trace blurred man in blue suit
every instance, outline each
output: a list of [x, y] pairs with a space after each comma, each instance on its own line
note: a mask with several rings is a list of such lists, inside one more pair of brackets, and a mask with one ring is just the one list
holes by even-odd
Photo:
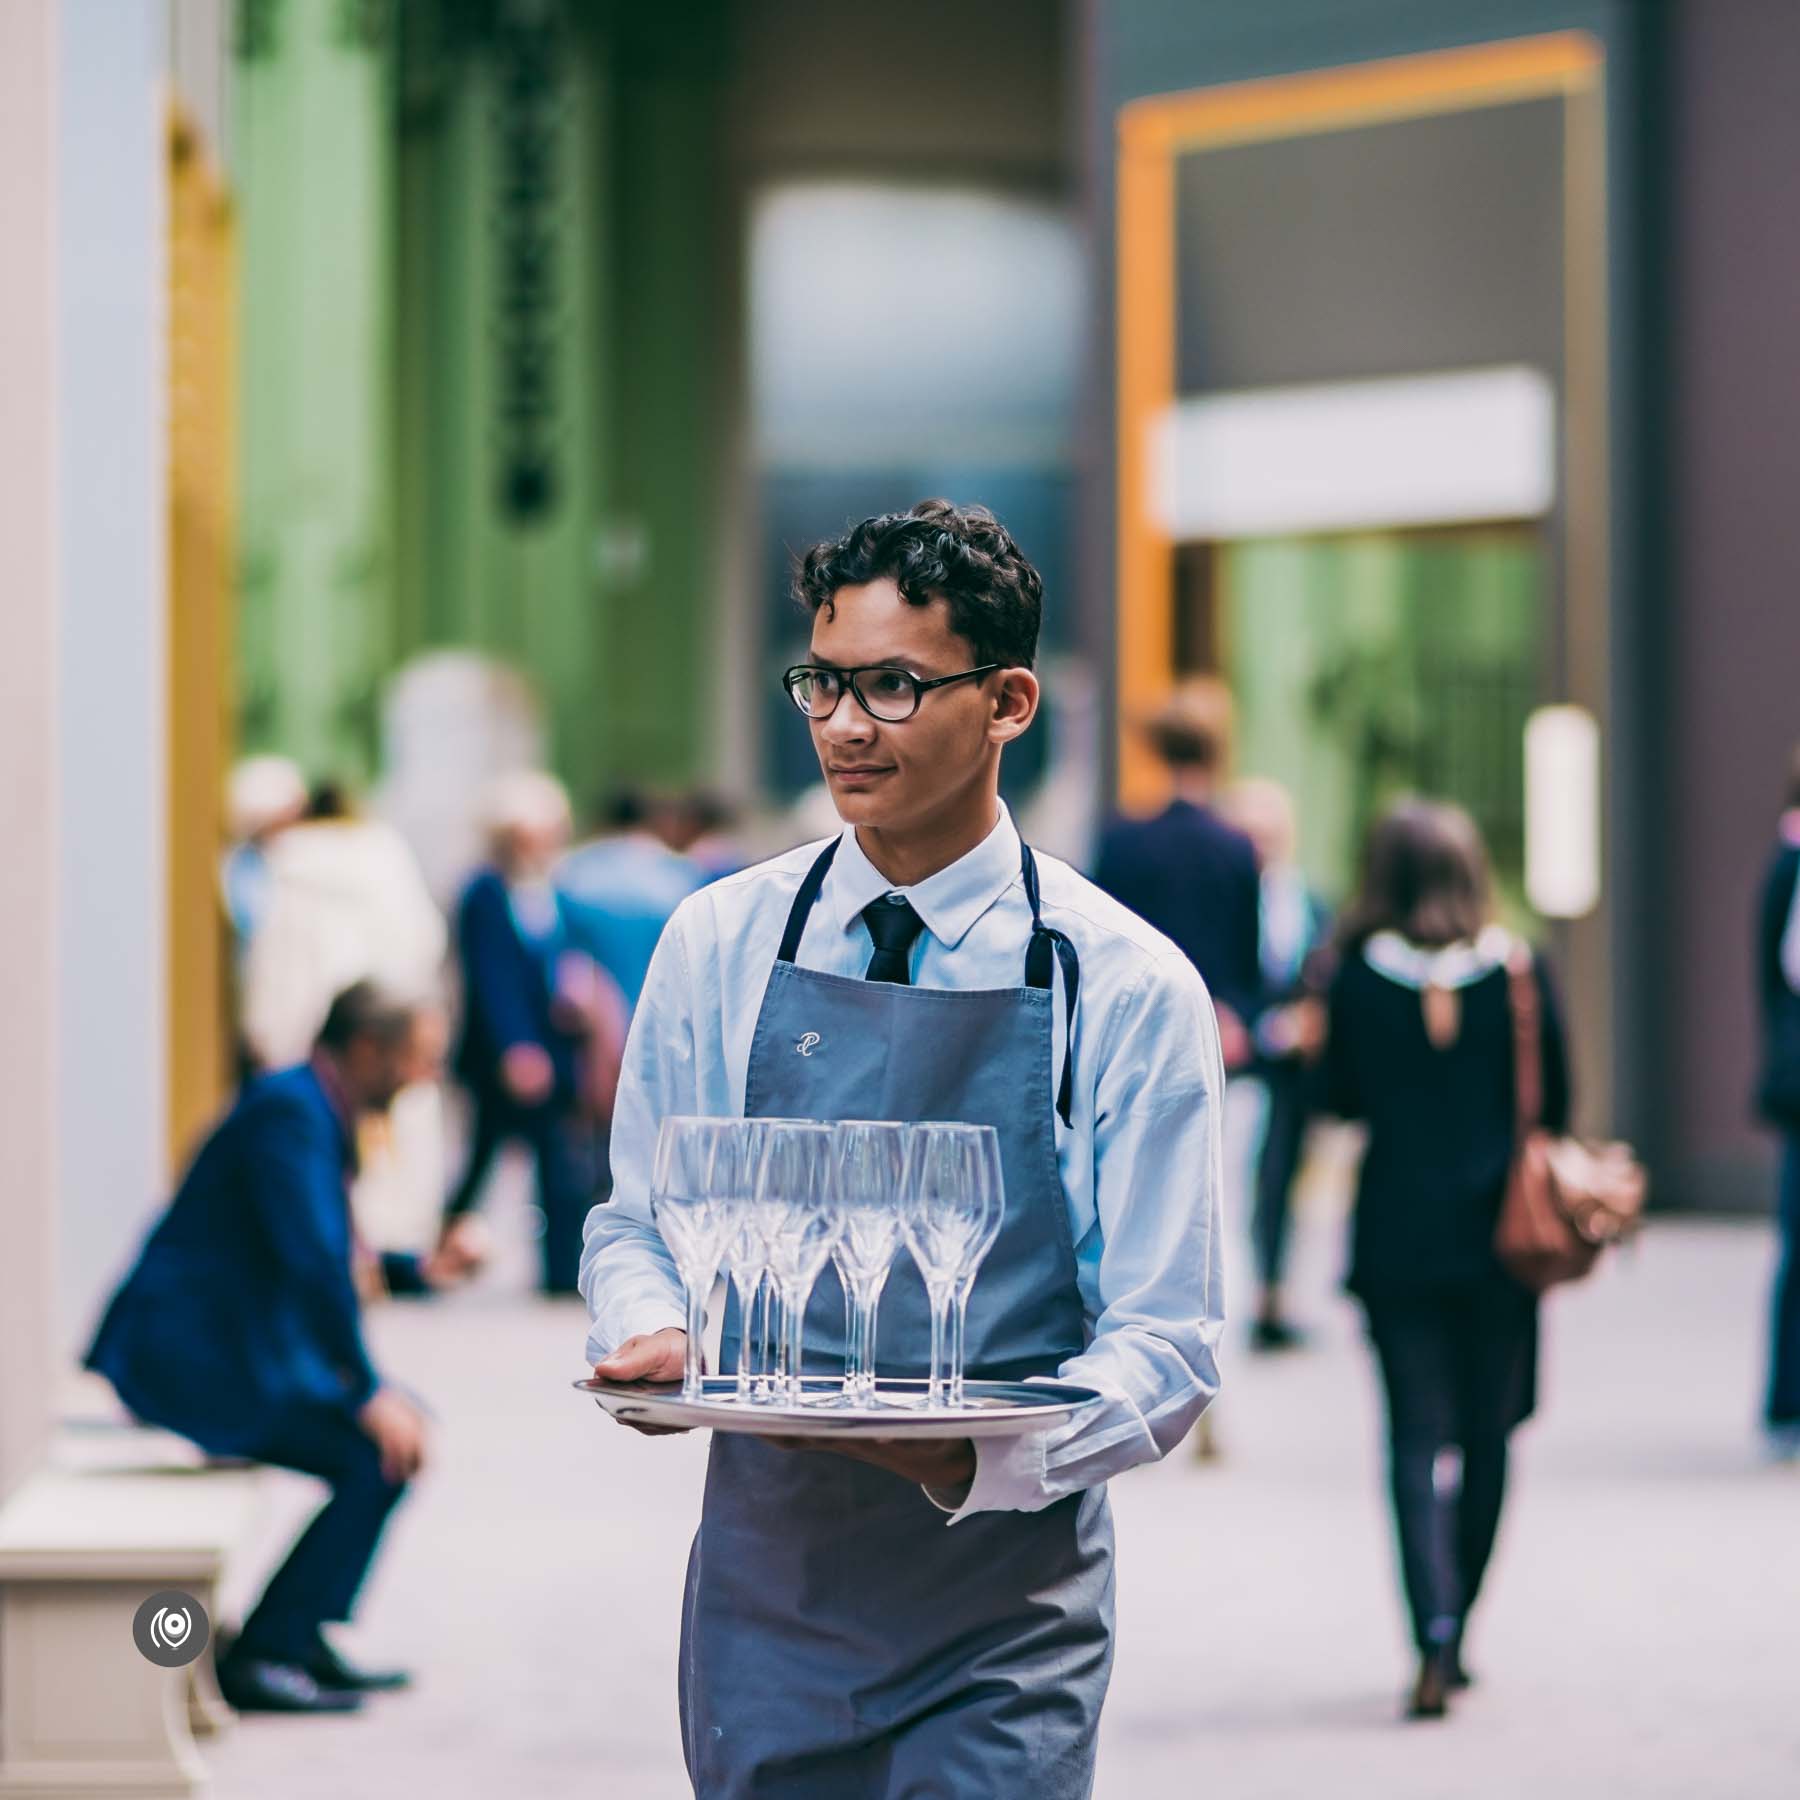
[[301, 1470], [327, 1481], [332, 1494], [271, 1580], [217, 1669], [221, 1691], [240, 1711], [352, 1711], [366, 1691], [407, 1685], [404, 1671], [364, 1671], [347, 1664], [322, 1635], [323, 1622], [348, 1619], [389, 1515], [426, 1458], [426, 1424], [418, 1406], [377, 1374], [362, 1340], [359, 1288], [381, 1282], [395, 1294], [426, 1294], [463, 1278], [481, 1258], [473, 1232], [426, 1255], [368, 1253], [357, 1239], [348, 1204], [359, 1117], [384, 1111], [401, 1087], [428, 1074], [440, 1035], [428, 1008], [363, 982], [335, 998], [309, 1061], [252, 1082], [200, 1150], [103, 1317], [84, 1364], [106, 1376], [135, 1417], [186, 1436], [208, 1451]]
[[552, 872], [570, 836], [569, 804], [560, 782], [539, 771], [519, 771], [498, 780], [488, 796], [490, 860], [471, 877], [458, 903], [454, 935], [464, 1003], [454, 1065], [470, 1096], [472, 1125], [465, 1169], [444, 1209], [444, 1238], [477, 1208], [494, 1158], [507, 1142], [524, 1143], [535, 1158], [543, 1293], [574, 1296], [590, 1195], [603, 1177], [576, 1154], [587, 1018], [580, 996], [595, 985], [595, 966], [571, 933], [567, 904], [552, 883]]

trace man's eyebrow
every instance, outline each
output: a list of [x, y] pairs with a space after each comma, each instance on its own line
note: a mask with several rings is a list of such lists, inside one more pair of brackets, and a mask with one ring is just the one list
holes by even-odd
[[857, 664], [843, 664], [825, 656], [809, 652], [808, 665], [840, 672], [849, 669], [897, 668], [909, 672], [914, 672], [914, 666], [927, 659], [895, 655]]

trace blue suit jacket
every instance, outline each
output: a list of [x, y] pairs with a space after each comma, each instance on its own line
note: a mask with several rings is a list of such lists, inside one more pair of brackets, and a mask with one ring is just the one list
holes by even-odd
[[548, 941], [533, 943], [520, 932], [505, 883], [496, 869], [478, 871], [464, 890], [457, 910], [456, 943], [463, 988], [462, 1028], [454, 1060], [456, 1070], [472, 1088], [497, 1087], [499, 1062], [507, 1048], [526, 1043], [543, 1047], [553, 1061], [558, 1096], [566, 1100], [576, 1090], [576, 1037], [553, 1022], [554, 960], [570, 941], [562, 901], [558, 896], [557, 928]]
[[1259, 958], [1260, 876], [1255, 850], [1249, 838], [1204, 808], [1178, 798], [1153, 819], [1114, 821], [1103, 838], [1094, 874], [1095, 883], [1174, 941], [1197, 967], [1215, 1001], [1230, 1006], [1247, 1025], [1254, 1019], [1261, 1003], [1263, 982]]
[[[132, 1270], [112, 1297], [83, 1363], [105, 1375], [136, 1417], [187, 1436], [215, 1454], [251, 1454], [291, 1407], [323, 1406], [355, 1412], [379, 1385], [361, 1334], [359, 1301], [352, 1276], [348, 1178], [355, 1164], [352, 1134], [312, 1067], [303, 1064], [252, 1082], [197, 1154], [170, 1205], [148, 1234]], [[395, 1252], [382, 1259], [394, 1292], [422, 1292], [418, 1258]]]
[[575, 849], [561, 863], [555, 880], [573, 939], [618, 982], [629, 1008], [636, 1008], [661, 933], [681, 901], [705, 883], [706, 875], [693, 860], [645, 837], [632, 835], [604, 838]]

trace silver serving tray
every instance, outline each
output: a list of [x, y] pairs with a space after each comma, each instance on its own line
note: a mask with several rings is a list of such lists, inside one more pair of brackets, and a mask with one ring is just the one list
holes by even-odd
[[850, 1407], [819, 1405], [842, 1391], [839, 1378], [806, 1377], [803, 1387], [816, 1401], [797, 1406], [739, 1401], [735, 1376], [707, 1376], [703, 1400], [684, 1401], [678, 1384], [614, 1383], [591, 1377], [571, 1383], [576, 1389], [591, 1394], [601, 1408], [621, 1423], [676, 1429], [707, 1429], [767, 1436], [907, 1440], [1005, 1438], [1057, 1424], [1100, 1397], [1095, 1390], [1066, 1383], [967, 1380], [963, 1408], [925, 1407], [925, 1380], [884, 1379], [878, 1383], [876, 1406]]

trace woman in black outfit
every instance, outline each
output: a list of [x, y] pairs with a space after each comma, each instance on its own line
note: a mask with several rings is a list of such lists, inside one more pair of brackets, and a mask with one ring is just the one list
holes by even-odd
[[[1486, 853], [1472, 820], [1456, 807], [1409, 800], [1378, 822], [1367, 845], [1362, 892], [1344, 921], [1330, 999], [1326, 1075], [1330, 1110], [1367, 1123], [1346, 1285], [1362, 1302], [1386, 1393], [1391, 1485], [1406, 1596], [1421, 1663], [1408, 1712], [1415, 1717], [1441, 1716], [1450, 1690], [1468, 1683], [1460, 1658], [1461, 1636], [1492, 1548], [1504, 1493], [1508, 1433], [1534, 1410], [1537, 1339], [1536, 1297], [1500, 1268], [1491, 1245], [1514, 1142], [1514, 1052], [1506, 959], [1515, 941], [1492, 922]], [[1567, 1062], [1558, 1008], [1541, 962], [1533, 958], [1541, 1017], [1545, 1125], [1564, 1130], [1570, 1106]], [[1439, 1492], [1436, 1466], [1448, 1448], [1461, 1453], [1454, 1498]]]

